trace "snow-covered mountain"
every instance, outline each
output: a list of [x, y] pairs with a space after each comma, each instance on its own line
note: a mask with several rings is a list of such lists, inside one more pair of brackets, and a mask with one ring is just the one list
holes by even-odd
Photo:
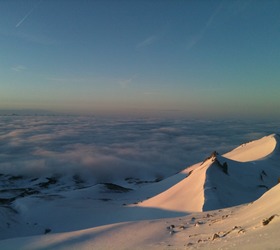
[[[202, 162], [191, 167], [186, 178], [181, 181], [162, 193], [143, 202], [138, 206], [145, 207], [151, 207], [169, 210], [191, 212], [205, 211], [233, 206], [254, 201], [269, 189], [277, 184], [280, 173], [280, 166], [279, 162], [280, 152], [278, 147], [279, 143], [279, 135], [270, 135], [259, 140], [244, 144], [230, 152], [221, 156], [217, 152], [213, 152], [209, 157]], [[184, 175], [185, 171], [180, 174]]]
[[269, 249], [277, 249], [278, 238], [277, 232], [280, 228], [280, 207], [278, 178], [280, 177], [280, 165], [279, 136], [274, 134], [242, 145], [228, 153], [221, 155], [217, 152], [213, 152], [210, 156], [203, 161], [192, 166], [175, 175], [161, 181], [156, 180], [152, 183], [133, 184], [131, 179], [122, 180], [117, 183], [101, 183], [93, 186], [76, 175], [72, 176], [56, 176], [32, 178], [26, 178], [22, 176], [1, 175], [0, 200], [0, 249], [161, 249], [186, 249], [184, 248], [214, 249], [226, 247], [230, 249], [261, 249], [265, 246]]

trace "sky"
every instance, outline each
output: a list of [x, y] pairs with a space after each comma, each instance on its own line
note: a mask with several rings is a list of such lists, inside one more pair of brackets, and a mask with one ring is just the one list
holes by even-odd
[[0, 0], [0, 109], [44, 109], [53, 111], [98, 114], [156, 114], [182, 116], [236, 116], [277, 117], [280, 113], [279, 82], [280, 70], [280, 20], [279, 16], [280, 2], [271, 0], [214, 1], [168, 0], [101, 0], [97, 1], [75, 0]]

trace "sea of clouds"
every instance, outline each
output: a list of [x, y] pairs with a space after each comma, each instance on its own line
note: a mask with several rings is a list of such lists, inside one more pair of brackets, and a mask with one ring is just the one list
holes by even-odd
[[274, 133], [278, 133], [280, 121], [268, 121], [218, 120], [162, 119], [131, 119], [103, 118], [79, 116], [13, 116], [1, 115], [0, 120], [0, 173], [32, 176], [58, 174], [66, 175], [71, 174], [79, 174], [85, 177], [91, 177], [97, 182], [111, 181], [133, 177], [140, 177], [147, 180], [167, 177], [193, 164], [201, 161], [215, 150], [222, 154], [227, 152], [243, 143]]

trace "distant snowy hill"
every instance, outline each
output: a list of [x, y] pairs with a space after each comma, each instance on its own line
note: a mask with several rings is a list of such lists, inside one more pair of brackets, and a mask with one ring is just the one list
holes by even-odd
[[92, 185], [77, 175], [69, 176], [51, 176], [26, 178], [22, 176], [1, 175], [0, 196], [0, 249], [183, 249], [187, 247], [191, 249], [216, 249], [226, 247], [230, 249], [265, 249], [273, 249], [280, 244], [278, 239], [277, 232], [280, 228], [280, 206], [278, 178], [280, 177], [280, 165], [279, 136], [274, 134], [242, 145], [224, 155], [214, 152], [202, 162], [196, 164], [169, 178], [148, 183], [142, 183], [138, 180], [129, 179], [121, 180], [117, 183], [101, 183]]

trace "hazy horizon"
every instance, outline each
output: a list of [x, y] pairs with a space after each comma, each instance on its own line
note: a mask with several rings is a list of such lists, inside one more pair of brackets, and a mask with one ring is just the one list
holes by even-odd
[[280, 89], [279, 80], [280, 52], [279, 15], [280, 5], [279, 1], [217, 1], [126, 1], [75, 1], [16, 0], [0, 2], [0, 40], [1, 49], [0, 74], [0, 109], [34, 109], [83, 114], [136, 115], [153, 115], [183, 117], [277, 117], [280, 113], [278, 108], [280, 103], [278, 96]]

